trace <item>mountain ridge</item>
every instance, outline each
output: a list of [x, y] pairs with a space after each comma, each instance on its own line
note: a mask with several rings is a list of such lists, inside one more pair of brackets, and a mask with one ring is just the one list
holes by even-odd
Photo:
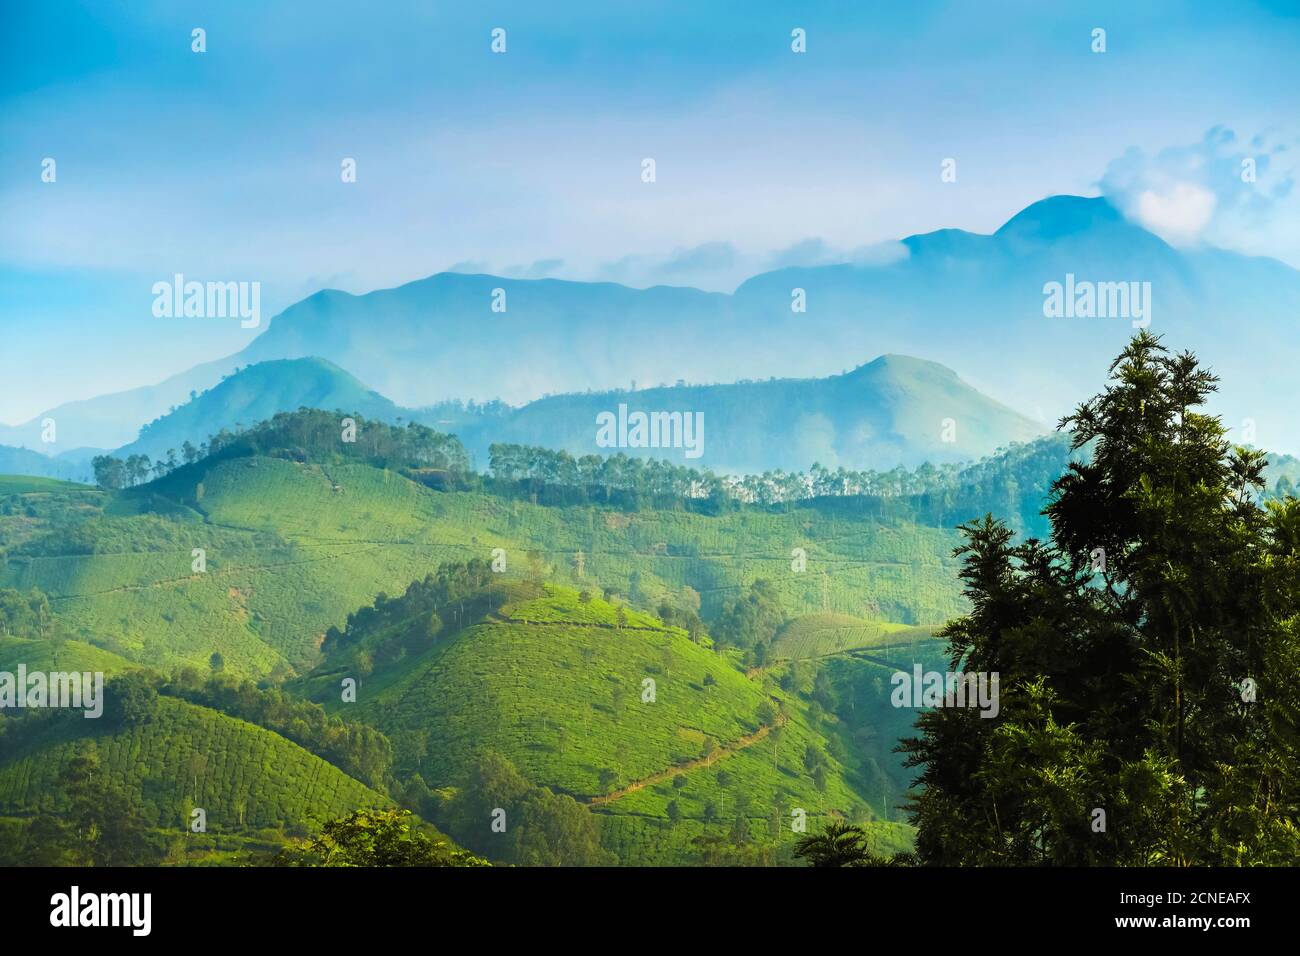
[[[438, 406], [411, 409], [396, 405], [338, 366], [320, 358], [273, 360], [246, 367], [142, 430], [141, 437], [113, 453], [120, 458], [143, 453], [155, 459], [180, 450], [185, 441], [196, 447], [222, 429], [234, 430], [306, 406], [392, 423], [409, 421], [456, 433], [482, 464], [487, 461], [489, 445], [498, 442], [539, 446], [579, 455], [624, 453], [643, 457], [682, 458], [688, 465], [733, 474], [807, 470], [813, 464], [887, 470], [893, 467], [974, 460], [1012, 442], [1030, 440], [1045, 429], [971, 388], [955, 371], [935, 362], [892, 353], [861, 364], [847, 373], [825, 377], [649, 388], [636, 391], [577, 392], [551, 396], [516, 407], [501, 406], [488, 413], [463, 413], [448, 420]], [[601, 447], [597, 440], [597, 417], [623, 407], [632, 410], [696, 413], [706, 429], [695, 456], [683, 448]]]
[[[316, 356], [335, 362], [398, 404], [414, 407], [451, 399], [518, 403], [589, 387], [608, 390], [636, 383], [828, 376], [837, 355], [915, 353], [923, 341], [926, 358], [966, 370], [971, 384], [994, 399], [1049, 421], [1068, 411], [1132, 332], [1128, 319], [1063, 320], [1044, 317], [1043, 285], [1071, 274], [1094, 281], [1150, 282], [1155, 303], [1152, 330], [1173, 335], [1179, 346], [1214, 354], [1223, 373], [1249, 384], [1215, 410], [1238, 422], [1250, 418], [1270, 447], [1300, 448], [1300, 427], [1276, 407], [1264, 382], [1300, 362], [1300, 343], [1285, 333], [1300, 302], [1300, 273], [1277, 260], [1209, 248], [1179, 250], [1127, 219], [1104, 197], [1051, 196], [1026, 206], [988, 235], [947, 228], [903, 238], [908, 256], [888, 263], [787, 267], [750, 277], [729, 295], [676, 286], [632, 287], [554, 279], [529, 280], [445, 272], [362, 295], [323, 289], [280, 312], [244, 350], [147, 387], [57, 407], [20, 426], [0, 426], [0, 442], [51, 451], [37, 440], [43, 417], [60, 417], [60, 437], [70, 445], [116, 447], [129, 418], [131, 433], [196, 387], [207, 388], [232, 367], [271, 359]], [[792, 311], [793, 290], [803, 289], [807, 311]], [[1024, 360], [1008, 366], [1004, 356], [1010, 340]], [[492, 309], [497, 289], [504, 291], [504, 313]]]
[[222, 429], [231, 429], [238, 424], [249, 425], [271, 418], [278, 412], [307, 407], [356, 412], [370, 418], [394, 420], [404, 411], [381, 395], [369, 389], [342, 368], [324, 359], [311, 358], [270, 360], [243, 368], [183, 405], [143, 427], [139, 438], [117, 450], [116, 455], [146, 454], [155, 458], [169, 450], [176, 450], [187, 440], [197, 445]]

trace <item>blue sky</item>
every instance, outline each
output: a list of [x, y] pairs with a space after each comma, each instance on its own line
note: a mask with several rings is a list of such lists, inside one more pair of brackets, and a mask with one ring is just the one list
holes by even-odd
[[[241, 348], [254, 333], [234, 322], [162, 323], [151, 314], [151, 284], [172, 277], [261, 281], [265, 316], [324, 286], [362, 293], [452, 268], [645, 284], [691, 284], [728, 291], [745, 276], [780, 263], [888, 256], [890, 239], [947, 226], [989, 232], [1029, 202], [1055, 193], [1106, 194], [1179, 243], [1209, 242], [1300, 264], [1300, 216], [1291, 182], [1300, 133], [1300, 3], [1052, 3], [1030, 3], [274, 3], [0, 3], [0, 422], [22, 421], [59, 402], [146, 383]], [[1259, 182], [1247, 191], [1231, 173], [1242, 155], [1260, 158]], [[939, 163], [956, 158], [958, 182], [940, 183]], [[791, 53], [790, 30], [806, 29], [808, 53]], [[490, 53], [492, 28], [506, 29], [507, 54]], [[357, 183], [340, 182], [342, 158], [357, 159]], [[640, 182], [642, 158], [656, 159], [657, 183]], [[207, 30], [207, 53], [191, 52], [192, 28]], [[1090, 51], [1092, 28], [1106, 29], [1107, 53]], [[41, 182], [43, 158], [57, 160], [57, 182]]]

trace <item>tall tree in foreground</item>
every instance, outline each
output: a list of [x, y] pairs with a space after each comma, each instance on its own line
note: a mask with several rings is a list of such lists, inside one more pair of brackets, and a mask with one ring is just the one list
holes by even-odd
[[1264, 455], [1229, 443], [1221, 423], [1201, 410], [1218, 382], [1190, 353], [1172, 354], [1143, 331], [1112, 364], [1110, 385], [1062, 421], [1077, 448], [1092, 443], [1091, 460], [1074, 464], [1054, 483], [1048, 509], [1051, 540], [1014, 543], [1012, 530], [989, 517], [964, 526], [962, 580], [972, 611], [946, 627], [954, 670], [1000, 674], [1000, 710], [991, 720], [974, 708], [939, 707], [918, 719], [919, 736], [901, 744], [911, 766], [921, 767], [921, 791], [911, 807], [920, 858], [930, 864], [1100, 865], [1293, 864], [1300, 856], [1300, 506], [1294, 496], [1259, 507]]

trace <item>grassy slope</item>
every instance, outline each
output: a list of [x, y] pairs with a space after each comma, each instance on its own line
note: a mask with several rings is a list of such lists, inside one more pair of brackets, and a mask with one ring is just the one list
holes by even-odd
[[[571, 589], [548, 586], [545, 597], [506, 605], [498, 614], [362, 682], [356, 715], [380, 728], [394, 741], [400, 773], [417, 769], [433, 788], [454, 784], [484, 750], [504, 752], [528, 778], [586, 801], [652, 778], [654, 782], [595, 808], [604, 816], [603, 840], [626, 863], [683, 862], [698, 854], [689, 841], [706, 833], [729, 834], [737, 814], [738, 794], [750, 797], [744, 814], [753, 837], [763, 839], [774, 807], [786, 824], [781, 839], [792, 843], [788, 810], [803, 807], [815, 825], [831, 814], [876, 817], [888, 814], [875, 770], [855, 760], [829, 758], [825, 791], [819, 791], [802, 761], [808, 745], [825, 753], [835, 720], [813, 720], [804, 701], [763, 680], [748, 679], [729, 659], [692, 643], [684, 632], [633, 612], [623, 628], [616, 627], [616, 608], [597, 598], [584, 606]], [[725, 752], [754, 735], [767, 733], [755, 714], [764, 700], [785, 700], [788, 716], [776, 748], [769, 736], [732, 753]], [[878, 846], [891, 850], [908, 845], [908, 828], [882, 821], [868, 825]], [[316, 684], [317, 695], [337, 710], [353, 706], [337, 702], [335, 675]], [[725, 751], [706, 764], [698, 764], [706, 735]], [[667, 807], [675, 799], [683, 819], [670, 827]], [[717, 824], [703, 823], [709, 803], [720, 813]], [[642, 701], [646, 679], [654, 681], [654, 702]], [[601, 770], [615, 771], [615, 782], [601, 786]], [[672, 786], [678, 767], [687, 785]]]
[[56, 483], [43, 479], [20, 477], [0, 476], [0, 573], [5, 566], [5, 554], [33, 538], [70, 524], [86, 520], [99, 512], [108, 497], [97, 489], [70, 483]]
[[798, 617], [788, 622], [777, 635], [772, 647], [772, 658], [777, 659], [812, 659], [853, 650], [896, 645], [905, 645], [931, 638], [934, 628], [922, 626], [909, 626], [886, 621], [871, 621], [844, 614], [817, 613]]
[[210, 830], [316, 824], [358, 808], [390, 805], [388, 800], [297, 745], [272, 732], [212, 710], [169, 698], [159, 698], [157, 715], [139, 726], [112, 728], [101, 720], [68, 719], [46, 729], [0, 761], [0, 813], [19, 814], [61, 810], [65, 799], [59, 783], [63, 766], [83, 744], [93, 743], [109, 783], [139, 797], [145, 820], [151, 825], [184, 833], [192, 806], [205, 808]]
[[85, 491], [93, 490], [89, 486], [54, 478], [17, 475], [0, 475], [0, 496], [15, 494], [22, 494], [80, 490]]
[[[782, 513], [746, 512], [716, 518], [675, 512], [618, 513], [587, 508], [545, 508], [480, 494], [434, 492], [397, 475], [361, 465], [317, 466], [272, 459], [221, 462], [186, 487], [181, 478], [160, 484], [170, 499], [144, 495], [91, 496], [109, 505], [101, 515], [79, 495], [70, 530], [52, 538], [67, 552], [44, 556], [10, 555], [0, 585], [43, 588], [74, 633], [150, 665], [205, 664], [213, 649], [222, 651], [228, 671], [257, 676], [282, 663], [309, 666], [320, 634], [381, 591], [393, 594], [446, 560], [489, 557], [496, 546], [508, 552], [507, 580], [546, 575], [599, 594], [603, 585], [628, 594], [636, 571], [643, 601], [650, 604], [688, 584], [701, 593], [706, 614], [759, 577], [774, 581], [789, 614], [814, 613], [825, 607], [866, 619], [942, 620], [961, 607], [949, 556], [953, 534], [929, 528], [879, 522], [847, 501]], [[592, 798], [603, 766], [620, 772], [619, 784], [655, 775], [696, 757], [705, 732], [725, 748], [755, 731], [757, 702], [784, 693], [739, 674], [727, 661], [632, 611], [629, 625], [656, 627], [654, 632], [578, 626], [615, 611], [598, 600], [584, 607], [555, 596], [508, 612], [526, 623], [485, 623], [450, 645], [429, 651], [429, 667], [369, 679], [362, 694], [382, 692], [392, 713], [375, 722], [393, 734], [400, 760], [412, 760], [412, 737], [425, 725], [450, 739], [429, 782], [444, 785], [474, 747], [502, 748], [535, 781]], [[801, 763], [808, 743], [824, 751], [841, 730], [833, 718], [812, 718], [806, 701], [794, 697], [775, 766], [767, 739], [723, 758], [722, 765], [734, 779], [723, 788], [715, 766], [690, 769], [680, 790], [667, 777], [600, 808], [607, 844], [629, 862], [681, 862], [698, 853], [689, 842], [698, 835], [730, 833], [738, 793], [750, 794], [749, 830], [763, 839], [774, 806], [786, 814], [781, 840], [789, 842], [788, 809], [801, 806], [814, 819], [831, 812], [897, 820], [897, 780], [889, 777], [888, 740], [866, 755], [847, 737], [820, 793]], [[0, 518], [0, 531], [23, 524], [11, 538], [28, 541], [66, 515]], [[907, 845], [907, 828], [882, 821], [872, 825], [872, 836], [881, 850]], [[429, 699], [413, 686], [454, 665], [455, 680]], [[641, 680], [651, 675], [659, 685], [656, 705], [640, 704]], [[798, 575], [789, 568], [791, 547], [808, 551], [808, 571]], [[207, 573], [191, 572], [192, 547], [207, 549]], [[621, 717], [613, 719], [615, 682], [625, 687]], [[668, 827], [667, 805], [675, 799], [684, 819]], [[716, 825], [701, 822], [709, 803], [720, 812]], [[554, 750], [559, 725], [568, 727], [563, 753]], [[584, 577], [577, 576], [575, 552], [584, 554]], [[674, 656], [671, 673], [662, 658], [666, 648]], [[706, 669], [718, 683], [703, 691]]]
[[[315, 646], [323, 632], [382, 591], [393, 594], [445, 561], [489, 557], [497, 546], [507, 551], [508, 576], [534, 572], [595, 591], [606, 585], [628, 595], [635, 571], [643, 602], [651, 605], [686, 584], [700, 592], [706, 616], [760, 576], [774, 581], [791, 615], [828, 609], [872, 619], [927, 623], [945, 620], [962, 609], [951, 557], [954, 533], [921, 526], [881, 523], [847, 503], [772, 513], [750, 511], [717, 517], [663, 511], [627, 514], [588, 508], [547, 508], [481, 494], [436, 492], [387, 471], [355, 464], [322, 467], [274, 459], [241, 459], [216, 464], [196, 481], [179, 476], [160, 484], [171, 500], [128, 494], [112, 499], [105, 515], [78, 522], [77, 552], [43, 556], [12, 555], [0, 574], [0, 586], [38, 587], [51, 595], [55, 609], [79, 637], [153, 666], [204, 665], [214, 649], [222, 652], [230, 672], [259, 676], [284, 663], [302, 670], [315, 662]], [[789, 567], [793, 547], [807, 549], [808, 571], [796, 575]], [[206, 548], [207, 573], [191, 572], [191, 548]], [[584, 577], [577, 576], [577, 551], [584, 554]], [[136, 514], [144, 506], [167, 514]], [[57, 551], [69, 535], [53, 539]]]
[[56, 643], [52, 641], [11, 637], [0, 637], [0, 671], [15, 672], [20, 664], [25, 665], [28, 671], [60, 671], [101, 672], [107, 677], [139, 666], [117, 655], [86, 643], [72, 640]]

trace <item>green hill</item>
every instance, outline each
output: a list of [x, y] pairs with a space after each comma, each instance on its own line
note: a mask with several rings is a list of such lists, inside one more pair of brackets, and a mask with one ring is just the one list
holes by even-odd
[[[768, 507], [737, 506], [711, 514], [676, 508], [638, 510], [590, 504], [539, 505], [512, 491], [441, 490], [362, 460], [315, 454], [309, 441], [289, 457], [219, 455], [179, 469], [162, 479], [124, 492], [71, 491], [10, 496], [15, 506], [0, 515], [0, 585], [48, 594], [68, 653], [105, 652], [102, 670], [120, 670], [124, 659], [166, 672], [181, 664], [206, 671], [215, 651], [228, 676], [293, 680], [285, 688], [320, 701], [343, 718], [383, 730], [396, 749], [391, 793], [479, 853], [509, 859], [475, 837], [486, 816], [465, 816], [481, 759], [498, 752], [533, 789], [520, 812], [598, 822], [601, 851], [624, 863], [756, 862], [789, 860], [793, 814], [806, 814], [809, 830], [837, 815], [864, 822], [878, 852], [907, 848], [912, 838], [899, 809], [910, 779], [891, 750], [915, 714], [889, 709], [886, 659], [799, 660], [917, 638], [964, 608], [953, 561], [954, 531], [922, 523], [878, 498], [821, 498]], [[448, 562], [504, 562], [485, 605], [451, 616], [393, 598]], [[711, 628], [760, 582], [782, 629], [763, 669], [735, 648], [719, 652], [689, 618], [695, 609]], [[355, 706], [340, 701], [339, 681], [355, 674], [362, 685]], [[655, 681], [655, 702], [641, 703], [646, 679]], [[172, 728], [164, 734], [195, 737], [190, 728]]]
[[0, 636], [0, 671], [15, 672], [20, 663], [25, 665], [28, 671], [60, 671], [101, 672], [107, 677], [140, 666], [117, 655], [86, 643], [74, 640], [58, 641]]
[[[411, 593], [377, 608], [371, 623], [351, 628], [302, 690], [337, 712], [350, 713], [382, 730], [394, 743], [398, 779], [415, 774], [433, 791], [463, 784], [484, 752], [502, 753], [530, 782], [570, 795], [600, 816], [602, 844], [624, 863], [683, 863], [700, 859], [699, 837], [779, 858], [792, 845], [791, 812], [805, 810], [811, 828], [838, 814], [864, 820], [878, 847], [900, 850], [911, 840], [907, 827], [886, 821], [901, 794], [901, 779], [881, 768], [891, 760], [884, 749], [866, 759], [854, 752], [835, 717], [818, 711], [798, 689], [785, 690], [768, 675], [750, 679], [732, 657], [692, 642], [686, 631], [573, 589], [549, 585], [510, 585], [470, 612], [474, 622], [459, 631], [445, 626], [449, 608], [434, 613]], [[360, 678], [357, 702], [344, 703], [338, 688], [345, 676]], [[403, 650], [375, 664], [375, 651], [397, 639]], [[474, 847], [473, 833], [451, 832]]]
[[[379, 687], [364, 681], [356, 713], [386, 732], [396, 744], [399, 771], [420, 768], [440, 784], [450, 782], [466, 770], [477, 750], [488, 749], [518, 756], [515, 764], [531, 779], [543, 780], [563, 791], [589, 798], [606, 792], [597, 782], [600, 769], [614, 764], [616, 750], [625, 746], [629, 753], [618, 768], [625, 783], [698, 756], [698, 743], [707, 734], [724, 743], [757, 729], [753, 711], [765, 698], [763, 691], [720, 655], [692, 643], [683, 631], [665, 626], [648, 615], [625, 612], [627, 624], [618, 626], [615, 607], [595, 597], [584, 606], [572, 590], [547, 586], [539, 597], [506, 604], [493, 615], [402, 663], [396, 679], [377, 672]], [[655, 704], [639, 704], [645, 679], [657, 684]], [[420, 728], [432, 731], [427, 741], [417, 736]]]
[[92, 751], [97, 758], [103, 786], [127, 793], [146, 825], [185, 834], [193, 807], [205, 809], [209, 831], [237, 831], [312, 827], [357, 808], [388, 806], [392, 801], [359, 783], [325, 761], [275, 733], [209, 709], [166, 697], [158, 697], [153, 713], [143, 721], [114, 725], [107, 715], [97, 721], [76, 717], [48, 721], [14, 741], [6, 738], [0, 753], [0, 813], [16, 816], [65, 811], [64, 768], [72, 757]]
[[21, 476], [0, 476], [0, 574], [2, 576], [8, 554], [21, 549], [23, 544], [35, 538], [44, 537], [55, 540], [86, 520], [99, 514], [106, 500], [106, 495], [93, 487], [40, 478]]
[[[752, 509], [714, 516], [678, 511], [617, 512], [593, 506], [545, 507], [475, 492], [438, 492], [389, 471], [358, 463], [316, 464], [257, 457], [216, 460], [181, 470], [154, 485], [110, 497], [97, 493], [44, 517], [0, 516], [0, 536], [13, 535], [0, 586], [42, 589], [73, 636], [161, 669], [183, 663], [204, 667], [215, 650], [233, 673], [259, 676], [291, 667], [301, 673], [314, 664], [323, 633], [382, 592], [393, 594], [447, 560], [491, 559], [494, 548], [504, 549], [508, 578], [542, 577], [599, 591], [607, 587], [641, 608], [682, 603], [685, 587], [696, 593], [706, 620], [759, 577], [771, 580], [789, 616], [827, 609], [871, 619], [924, 625], [944, 621], [962, 608], [951, 551], [958, 539], [953, 531], [879, 517], [875, 503], [849, 499], [809, 503], [782, 511]], [[791, 572], [791, 551], [798, 546], [807, 551], [807, 571]], [[206, 571], [194, 571], [195, 548], [204, 549]]]
[[22, 475], [10, 475], [0, 474], [0, 496], [79, 490], [91, 490], [89, 486], [56, 478]]
[[800, 616], [786, 623], [777, 634], [772, 646], [771, 656], [775, 659], [812, 659], [848, 651], [896, 645], [907, 645], [932, 638], [935, 628], [904, 625], [886, 621], [869, 621], [849, 615], [820, 613]]

